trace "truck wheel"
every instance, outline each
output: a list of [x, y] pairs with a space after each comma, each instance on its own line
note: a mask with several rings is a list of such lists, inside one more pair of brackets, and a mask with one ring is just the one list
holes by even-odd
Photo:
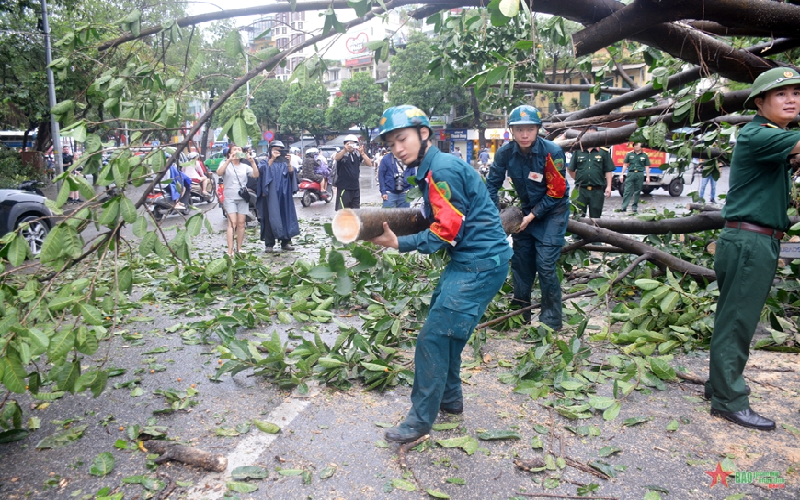
[[684, 187], [684, 183], [682, 178], [676, 178], [671, 181], [669, 185], [668, 190], [669, 194], [673, 197], [677, 197], [681, 195]]
[[619, 191], [620, 196], [624, 196], [624, 182], [620, 182], [618, 186], [617, 187], [618, 193]]
[[647, 195], [651, 194], [654, 190], [656, 188], [649, 186], [645, 186], [647, 187], [643, 187], [642, 192], [643, 194]]

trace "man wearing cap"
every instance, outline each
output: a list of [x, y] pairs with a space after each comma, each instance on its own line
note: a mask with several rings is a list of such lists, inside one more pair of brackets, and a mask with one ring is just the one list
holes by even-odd
[[621, 209], [624, 213], [633, 197], [632, 210], [632, 214], [638, 213], [638, 206], [644, 181], [646, 175], [648, 184], [650, 181], [650, 163], [649, 156], [642, 150], [642, 143], [634, 143], [632, 151], [628, 153], [623, 161], [623, 165], [621, 174], [624, 184], [622, 205]]
[[800, 153], [800, 131], [785, 129], [800, 111], [800, 73], [791, 68], [773, 68], [757, 77], [744, 107], [758, 110], [758, 115], [739, 132], [730, 167], [730, 186], [722, 216], [726, 221], [716, 246], [714, 267], [720, 293], [715, 315], [714, 331], [710, 344], [709, 378], [705, 386], [705, 395], [711, 402], [711, 413], [742, 426], [762, 430], [775, 429], [775, 422], [760, 415], [749, 407], [749, 390], [742, 375], [749, 356], [749, 347], [776, 272], [781, 240], [790, 223], [786, 212], [790, 202], [791, 177], [789, 156]]
[[[612, 161], [608, 148], [594, 147], [586, 150], [575, 151], [572, 155], [568, 168], [568, 172], [579, 188], [579, 194], [576, 202], [579, 214], [584, 217], [588, 209], [591, 218], [601, 218], [605, 198], [610, 196], [612, 177], [615, 167]], [[590, 126], [586, 132], [597, 132], [596, 126]]]
[[[541, 305], [540, 322], [555, 330], [562, 328], [562, 298], [560, 283], [556, 270], [556, 265], [561, 253], [569, 214], [568, 186], [565, 177], [565, 156], [562, 149], [553, 142], [537, 137], [541, 124], [541, 112], [531, 105], [522, 105], [512, 111], [508, 123], [513, 135], [513, 140], [498, 150], [486, 181], [487, 190], [495, 204], [499, 204], [498, 192], [508, 174], [516, 191], [524, 217], [518, 233], [512, 235], [514, 253], [511, 263], [515, 303], [522, 308], [530, 305], [533, 282], [538, 272], [541, 292]], [[524, 311], [523, 318], [527, 323], [531, 318], [531, 311]]]
[[344, 144], [344, 148], [335, 154], [334, 158], [336, 165], [337, 176], [336, 181], [337, 194], [335, 204], [335, 211], [344, 208], [360, 209], [360, 167], [362, 162], [368, 166], [373, 166], [371, 159], [367, 155], [363, 146], [359, 146], [358, 138], [353, 133], [345, 137]]

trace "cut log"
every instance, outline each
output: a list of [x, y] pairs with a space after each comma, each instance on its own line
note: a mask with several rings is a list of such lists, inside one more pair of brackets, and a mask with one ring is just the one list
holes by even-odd
[[228, 464], [228, 460], [225, 456], [218, 454], [214, 454], [198, 449], [166, 441], [153, 440], [155, 441], [146, 441], [142, 444], [149, 453], [154, 453], [162, 455], [153, 461], [158, 465], [168, 460], [172, 460], [195, 466], [208, 471], [221, 472], [226, 470]]
[[358, 240], [369, 240], [383, 234], [383, 223], [388, 222], [389, 226], [396, 235], [401, 236], [419, 233], [429, 227], [429, 223], [418, 208], [400, 208], [398, 209], [343, 209], [337, 212], [332, 221], [332, 229], [335, 237], [342, 243], [348, 243]]
[[[398, 209], [344, 209], [337, 212], [332, 221], [332, 228], [334, 236], [342, 243], [348, 243], [358, 240], [367, 241], [383, 234], [383, 223], [387, 222], [394, 233], [399, 236], [414, 234], [418, 233], [428, 228], [430, 224], [425, 218], [420, 210], [415, 208], [402, 208]], [[505, 232], [509, 234], [517, 232], [522, 221], [523, 213], [518, 207], [510, 207], [500, 211], [500, 218]]]

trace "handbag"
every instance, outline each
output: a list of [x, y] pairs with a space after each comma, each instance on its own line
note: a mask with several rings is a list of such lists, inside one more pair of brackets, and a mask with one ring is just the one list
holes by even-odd
[[[244, 186], [243, 186], [239, 189], [238, 194], [245, 202], [250, 203], [251, 199], [251, 195], [245, 184]], [[242, 184], [238, 176], [238, 174], [235, 169], [233, 170], [239, 184], [241, 185]]]

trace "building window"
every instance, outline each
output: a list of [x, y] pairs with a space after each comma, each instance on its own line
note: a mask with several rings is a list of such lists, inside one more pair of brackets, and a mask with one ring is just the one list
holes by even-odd
[[287, 34], [287, 28], [285, 25], [282, 29], [282, 34]]
[[302, 30], [303, 28], [303, 22], [298, 22], [297, 24], [297, 28], [298, 30]]

